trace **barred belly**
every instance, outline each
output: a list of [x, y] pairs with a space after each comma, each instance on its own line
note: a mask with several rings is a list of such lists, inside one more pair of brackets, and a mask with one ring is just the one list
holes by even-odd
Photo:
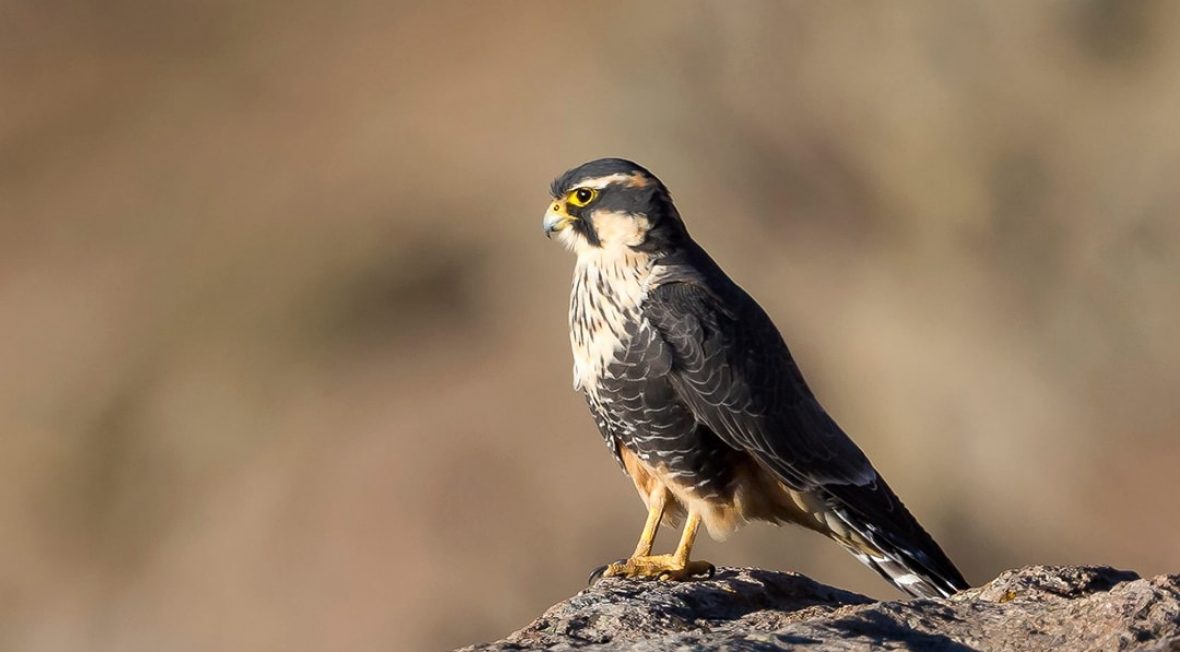
[[570, 311], [571, 341], [574, 357], [574, 387], [584, 393], [596, 423], [620, 465], [624, 467], [624, 448], [661, 476], [662, 482], [700, 499], [728, 501], [731, 497], [735, 457], [740, 455], [698, 422], [686, 405], [679, 400], [669, 380], [671, 353], [653, 326], [642, 317], [642, 302], [652, 277], [652, 263], [633, 253], [629, 259], [579, 259], [574, 278]]

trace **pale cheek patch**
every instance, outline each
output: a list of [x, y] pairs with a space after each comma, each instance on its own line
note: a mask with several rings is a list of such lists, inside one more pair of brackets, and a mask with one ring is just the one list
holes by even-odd
[[591, 217], [597, 235], [603, 247], [612, 247], [625, 246], [632, 247], [642, 244], [650, 227], [650, 223], [646, 216], [614, 212], [597, 211]]

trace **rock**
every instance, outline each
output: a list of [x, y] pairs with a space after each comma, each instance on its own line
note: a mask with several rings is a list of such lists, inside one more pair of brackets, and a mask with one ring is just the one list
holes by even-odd
[[1036, 566], [1006, 572], [987, 584], [950, 598], [876, 602], [864, 596], [829, 587], [797, 574], [746, 568], [721, 568], [712, 580], [682, 583], [605, 579], [551, 608], [531, 624], [500, 641], [463, 648], [463, 652], [538, 650], [630, 651], [767, 650], [807, 648], [830, 650], [902, 649], [919, 650], [1051, 650], [1061, 652], [1076, 650], [1180, 650], [1180, 574], [1141, 579], [1136, 573], [1104, 567], [1060, 567]]

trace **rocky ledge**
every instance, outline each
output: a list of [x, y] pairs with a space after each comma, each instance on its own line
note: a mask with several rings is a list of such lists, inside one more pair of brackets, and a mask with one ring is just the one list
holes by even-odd
[[774, 650], [787, 649], [857, 650], [888, 649], [927, 650], [1054, 650], [1180, 650], [1180, 574], [1141, 579], [1136, 573], [1104, 567], [1032, 567], [1005, 572], [993, 581], [950, 598], [876, 602], [864, 596], [830, 587], [797, 574], [746, 568], [721, 568], [712, 580], [685, 583], [603, 580], [551, 608], [531, 624], [500, 641], [463, 648], [464, 652], [537, 650], [632, 651]]

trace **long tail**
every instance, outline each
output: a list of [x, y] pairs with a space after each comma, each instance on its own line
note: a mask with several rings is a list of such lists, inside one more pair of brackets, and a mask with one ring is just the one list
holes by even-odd
[[969, 586], [953, 566], [947, 571], [936, 572], [931, 569], [927, 560], [918, 561], [904, 551], [887, 552], [879, 548], [871, 549], [867, 546], [854, 546], [842, 543], [850, 553], [885, 579], [899, 589], [915, 597], [949, 597]]
[[[856, 495], [838, 495], [829, 507], [851, 531], [833, 538], [854, 556], [900, 590], [916, 597], [948, 597], [969, 587], [964, 577], [939, 546], [910, 513], [883, 480], [878, 479], [875, 488], [857, 488]], [[846, 487], [842, 494], [853, 488]]]

